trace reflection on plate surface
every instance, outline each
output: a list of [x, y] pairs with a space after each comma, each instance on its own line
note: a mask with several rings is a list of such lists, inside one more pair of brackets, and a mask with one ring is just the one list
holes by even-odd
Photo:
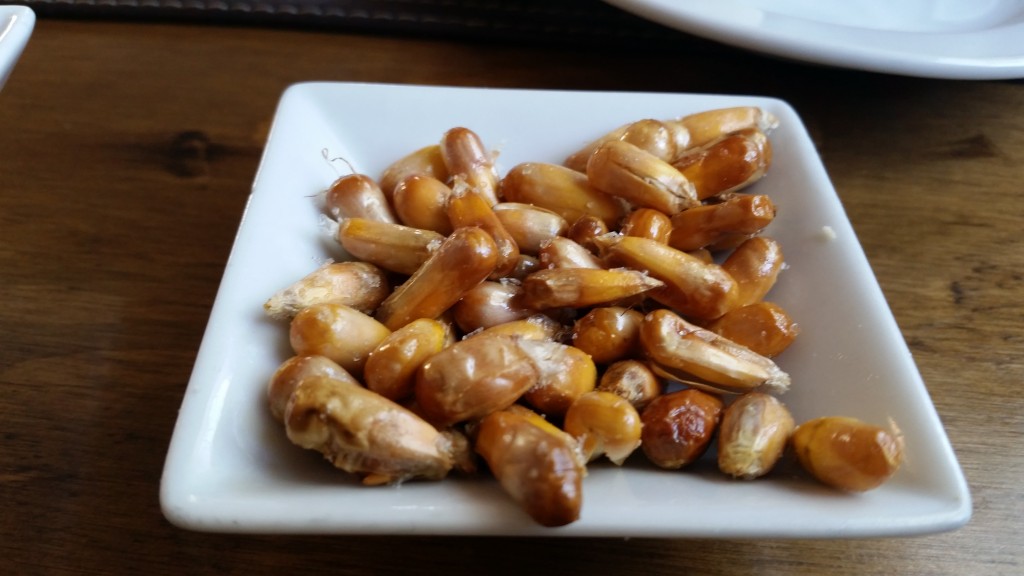
[[[795, 111], [783, 101], [764, 98], [703, 95], [502, 90], [311, 82], [293, 86], [283, 95], [194, 368], [168, 454], [161, 490], [163, 511], [175, 524], [193, 529], [231, 532], [722, 537], [733, 536], [834, 537], [928, 533], [956, 528], [969, 519], [971, 496], [930, 398], [807, 133]], [[760, 105], [779, 117], [782, 125], [772, 133], [775, 165], [755, 190], [771, 195], [780, 212], [766, 233], [780, 241], [789, 266], [770, 296], [802, 323], [803, 336], [777, 360], [793, 376], [794, 388], [782, 397], [798, 421], [839, 412], [884, 425], [890, 417], [900, 424], [907, 441], [907, 463], [887, 485], [863, 495], [846, 495], [817, 485], [793, 469], [751, 483], [725, 479], [708, 460], [689, 473], [655, 470], [639, 454], [623, 468], [594, 464], [585, 482], [583, 512], [580, 521], [556, 530], [538, 528], [488, 479], [451, 479], [440, 482], [410, 482], [397, 487], [363, 488], [313, 454], [290, 445], [266, 407], [265, 384], [288, 350], [286, 327], [263, 318], [262, 302], [336, 253], [317, 225], [318, 211], [312, 197], [338, 177], [337, 165], [324, 158], [344, 157], [360, 172], [376, 175], [401, 155], [437, 141], [451, 126], [471, 127], [499, 154], [501, 172], [522, 161], [557, 161], [605, 131], [641, 117], [667, 118], [707, 109], [736, 105]]]
[[915, 76], [956, 79], [1003, 79], [1024, 77], [1024, 2], [1017, 0], [910, 0], [902, 2], [879, 0], [852, 0], [848, 2], [817, 2], [813, 0], [720, 0], [712, 3], [699, 0], [605, 0], [610, 4], [673, 28], [739, 47], [797, 60], [850, 68]]

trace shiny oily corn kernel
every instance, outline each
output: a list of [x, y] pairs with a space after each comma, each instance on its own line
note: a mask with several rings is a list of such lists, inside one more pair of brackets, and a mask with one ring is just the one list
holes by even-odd
[[780, 459], [795, 425], [789, 410], [776, 397], [758, 392], [751, 392], [739, 397], [724, 410], [719, 429], [718, 448], [718, 466], [722, 472], [737, 478], [751, 479], [766, 475]]
[[658, 467], [666, 469], [678, 469], [693, 463], [708, 449], [721, 417], [723, 402], [717, 396], [691, 388], [665, 394], [654, 399], [641, 413], [642, 424], [641, 449], [650, 461]]
[[903, 461], [904, 443], [902, 435], [893, 423], [892, 431], [851, 417], [830, 416], [807, 421], [796, 428], [791, 440], [794, 451], [801, 465], [815, 478], [825, 484], [842, 490], [860, 492], [877, 488], [894, 475]]
[[627, 400], [613, 393], [594, 390], [574, 400], [566, 413], [563, 427], [565, 431], [577, 439], [587, 460], [592, 461], [603, 455], [616, 465], [620, 465], [641, 445], [641, 418], [635, 407]]

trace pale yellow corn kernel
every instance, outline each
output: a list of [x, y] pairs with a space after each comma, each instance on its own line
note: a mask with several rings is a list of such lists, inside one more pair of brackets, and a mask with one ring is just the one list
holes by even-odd
[[331, 262], [323, 265], [293, 284], [275, 293], [264, 303], [264, 311], [269, 317], [279, 320], [289, 320], [302, 309], [315, 304], [326, 303], [334, 303], [345, 304], [365, 313], [371, 313], [387, 296], [391, 290], [389, 281], [381, 269], [369, 263], [348, 261], [344, 262]]
[[781, 457], [795, 426], [794, 421], [788, 409], [775, 397], [759, 392], [751, 392], [738, 397], [724, 410], [719, 428], [717, 461], [719, 469], [724, 473], [737, 478], [752, 479], [765, 475], [772, 469]]

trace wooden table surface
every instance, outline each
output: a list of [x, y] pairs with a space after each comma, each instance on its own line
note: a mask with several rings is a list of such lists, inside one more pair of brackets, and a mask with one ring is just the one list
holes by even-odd
[[[1024, 83], [964, 82], [895, 77], [785, 62], [727, 49], [704, 51], [620, 46], [580, 49], [263, 28], [42, 19], [0, 98], [0, 276], [0, 573], [7, 574], [371, 574], [427, 569], [448, 574], [527, 573], [553, 568], [563, 573], [724, 574], [1024, 574], [1024, 354]], [[974, 501], [973, 519], [957, 532], [908, 538], [848, 540], [489, 539], [416, 537], [241, 536], [193, 533], [174, 527], [160, 514], [158, 488], [168, 442], [278, 98], [289, 84], [306, 79], [476, 86], [756, 94], [785, 98], [803, 115], [912, 351], [970, 484]]]

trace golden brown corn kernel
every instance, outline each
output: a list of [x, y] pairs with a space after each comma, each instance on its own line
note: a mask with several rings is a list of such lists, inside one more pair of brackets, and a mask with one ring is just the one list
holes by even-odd
[[541, 246], [539, 253], [539, 262], [543, 268], [583, 268], [600, 269], [604, 267], [602, 263], [593, 253], [571, 239], [564, 237], [554, 237]]
[[653, 399], [662, 394], [663, 386], [659, 379], [644, 362], [628, 359], [613, 363], [606, 368], [599, 381], [597, 389], [603, 391], [613, 393], [625, 399], [638, 410], [645, 408]]
[[525, 277], [542, 268], [539, 258], [532, 256], [520, 253], [516, 266], [509, 274], [506, 278], [519, 281], [525, 279]]
[[484, 281], [466, 292], [452, 309], [455, 322], [464, 333], [469, 333], [482, 328], [487, 328], [504, 323], [527, 318], [538, 313], [535, 309], [526, 306], [523, 302], [521, 285], [515, 282], [503, 281]]
[[446, 182], [450, 178], [441, 153], [440, 145], [435, 144], [423, 147], [399, 159], [386, 168], [380, 179], [380, 186], [386, 197], [390, 200], [394, 199], [393, 193], [398, 184], [411, 176], [420, 175], [432, 177], [442, 182]]
[[300, 356], [315, 355], [325, 356], [356, 376], [360, 376], [369, 353], [381, 343], [391, 332], [388, 328], [370, 316], [348, 306], [338, 304], [326, 303], [305, 308], [294, 317], [290, 325], [290, 343], [295, 354]]
[[564, 235], [568, 229], [568, 223], [563, 217], [552, 211], [533, 205], [515, 202], [501, 202], [493, 207], [495, 214], [512, 237], [521, 251], [529, 254], [536, 255], [543, 244], [552, 238]]
[[751, 479], [767, 474], [780, 458], [794, 429], [794, 420], [786, 407], [774, 397], [760, 392], [752, 392], [740, 396], [724, 410], [719, 428], [718, 445], [718, 466], [721, 471], [733, 477]]
[[716, 264], [705, 262], [698, 258], [653, 240], [616, 234], [609, 234], [597, 240], [609, 264], [627, 266], [634, 269], [646, 271], [653, 277], [665, 283], [663, 287], [651, 290], [647, 295], [686, 316], [698, 319], [715, 319], [736, 306], [737, 286], [733, 278]]
[[814, 419], [799, 425], [793, 433], [791, 440], [794, 451], [801, 464], [810, 474], [823, 483], [843, 490], [860, 492], [877, 488], [895, 474], [903, 460], [904, 444], [902, 435], [894, 425], [888, 430], [854, 418], [833, 416]]
[[337, 220], [348, 218], [362, 218], [391, 223], [396, 223], [396, 219], [388, 200], [376, 182], [368, 176], [361, 174], [350, 174], [339, 178], [335, 180], [325, 194], [325, 206], [329, 214]]
[[502, 278], [514, 270], [518, 263], [520, 252], [514, 238], [506, 229], [492, 209], [488, 200], [463, 184], [458, 176], [446, 209], [453, 228], [477, 227], [490, 234], [497, 250], [497, 262], [491, 275], [492, 279]]
[[599, 218], [588, 214], [579, 217], [570, 226], [567, 232], [567, 237], [587, 250], [594, 254], [598, 254], [598, 248], [593, 239], [608, 233], [609, 229], [606, 223]]
[[692, 463], [705, 453], [712, 439], [720, 420], [723, 403], [718, 397], [695, 389], [686, 389], [657, 396], [641, 413], [642, 426], [641, 449], [650, 461], [657, 466], [666, 469], [678, 469]]
[[722, 264], [722, 268], [736, 281], [738, 290], [737, 305], [742, 306], [761, 301], [774, 285], [785, 261], [778, 241], [766, 237], [760, 236], [747, 240], [737, 247]]
[[398, 482], [413, 478], [439, 479], [447, 475], [456, 459], [451, 441], [427, 423], [405, 408], [363, 387], [351, 378], [314, 375], [302, 380], [291, 395], [284, 416], [287, 436], [296, 445], [321, 452], [335, 467], [362, 476], [366, 484]]
[[410, 397], [413, 393], [416, 372], [423, 363], [450, 343], [451, 334], [447, 326], [438, 320], [424, 318], [413, 321], [390, 334], [370, 353], [365, 364], [363, 380], [367, 388], [392, 400], [399, 401]]
[[472, 190], [478, 194], [491, 206], [498, 202], [497, 187], [498, 179], [491, 153], [485, 147], [479, 136], [471, 130], [463, 127], [457, 127], [449, 130], [443, 134], [440, 145], [441, 153], [450, 178], [461, 179]]
[[527, 277], [523, 282], [523, 301], [529, 307], [540, 310], [552, 308], [567, 307], [579, 308], [618, 301], [647, 291], [662, 286], [661, 282], [642, 272], [622, 268], [610, 270], [582, 268], [553, 268], [538, 271]]
[[635, 355], [640, 351], [639, 342], [639, 331], [643, 318], [643, 314], [634, 309], [617, 306], [605, 306], [594, 308], [574, 323], [571, 343], [591, 356], [597, 364], [608, 364]]
[[559, 165], [529, 162], [517, 165], [510, 169], [500, 183], [500, 189], [505, 201], [533, 204], [555, 212], [569, 222], [574, 222], [582, 216], [589, 214], [600, 219], [611, 229], [617, 229], [619, 222], [626, 212], [620, 200], [599, 191], [591, 185], [585, 174]]
[[415, 387], [415, 395], [420, 411], [428, 421], [441, 428], [465, 421], [480, 418], [490, 413], [510, 406], [538, 381], [539, 375], [536, 365], [514, 337], [495, 335], [479, 335], [453, 344], [427, 360], [418, 371]]
[[524, 393], [523, 399], [540, 412], [548, 416], [561, 417], [575, 400], [595, 388], [597, 379], [596, 367], [590, 356], [575, 347], [547, 340], [521, 340], [519, 345], [533, 361], [538, 371], [538, 382]]
[[509, 409], [488, 414], [480, 423], [475, 447], [507, 494], [539, 524], [549, 527], [566, 525], [578, 519], [582, 505], [582, 483], [586, 473], [585, 463], [574, 438], [547, 422], [543, 418], [524, 409]]
[[592, 461], [604, 455], [616, 465], [620, 465], [641, 445], [641, 418], [635, 407], [625, 399], [613, 393], [600, 391], [592, 391], [579, 397], [566, 411], [563, 429], [578, 440], [586, 461]]
[[324, 264], [308, 275], [271, 296], [264, 305], [264, 310], [269, 317], [280, 320], [289, 320], [303, 308], [320, 303], [334, 303], [345, 304], [365, 313], [371, 313], [387, 296], [391, 290], [389, 282], [384, 272], [373, 264], [363, 262], [348, 261]]
[[566, 330], [565, 326], [556, 320], [546, 315], [537, 314], [524, 319], [507, 322], [467, 334], [466, 338], [488, 335], [496, 335], [509, 336], [520, 339], [529, 340], [549, 340], [558, 341]]
[[756, 129], [751, 129], [729, 135], [681, 158], [672, 164], [694, 184], [698, 198], [703, 200], [711, 197], [738, 191], [757, 181], [765, 175], [771, 162], [772, 150], [769, 141], [764, 133]]
[[353, 257], [399, 274], [410, 275], [422, 265], [440, 245], [444, 238], [441, 234], [428, 230], [413, 228], [401, 225], [360, 218], [350, 218], [339, 222], [336, 238], [343, 248]]
[[620, 127], [600, 137], [567, 158], [564, 163], [568, 167], [582, 172], [586, 170], [586, 164], [593, 152], [606, 142], [617, 140], [628, 142], [650, 153], [663, 160], [668, 161], [683, 153], [689, 145], [690, 138], [687, 130], [678, 122], [664, 122], [652, 119], [643, 119]]
[[394, 189], [393, 196], [394, 209], [401, 223], [407, 226], [433, 231], [446, 236], [453, 230], [447, 211], [448, 201], [452, 194], [451, 188], [443, 182], [433, 177], [418, 173], [400, 181]]
[[663, 244], [667, 243], [672, 230], [672, 223], [671, 218], [662, 212], [649, 208], [638, 208], [630, 213], [626, 218], [620, 232], [625, 235], [646, 238], [657, 241]]
[[782, 307], [775, 303], [760, 301], [730, 311], [707, 326], [708, 329], [759, 354], [771, 358], [778, 355], [791, 345], [799, 333], [799, 327]]
[[457, 302], [464, 294], [492, 273], [497, 262], [497, 250], [493, 240], [487, 232], [475, 227], [458, 229], [445, 239], [438, 249], [405, 283], [400, 286], [381, 304], [376, 313], [376, 318], [385, 325], [394, 330], [418, 318], [436, 318]]
[[668, 240], [669, 245], [679, 250], [690, 251], [710, 246], [721, 247], [723, 243], [734, 238], [745, 238], [760, 231], [773, 221], [775, 214], [775, 207], [767, 195], [737, 195], [719, 203], [702, 205], [674, 215], [671, 220], [672, 230]]
[[689, 149], [703, 147], [731, 133], [752, 129], [757, 129], [763, 132], [768, 132], [778, 126], [778, 119], [769, 112], [759, 107], [747, 106], [715, 109], [703, 111], [685, 116], [673, 122], [683, 125], [689, 134]]
[[594, 187], [608, 194], [620, 197], [637, 206], [657, 209], [667, 214], [672, 215], [699, 204], [692, 184], [672, 165], [633, 145], [622, 141], [611, 141], [598, 148], [590, 158], [587, 165], [587, 178]]
[[280, 365], [270, 379], [267, 391], [267, 396], [271, 414], [277, 420], [283, 422], [285, 410], [293, 392], [302, 380], [315, 375], [321, 375], [336, 378], [352, 378], [350, 374], [335, 362], [323, 356], [292, 356]]
[[680, 371], [705, 381], [723, 391], [745, 392], [760, 387], [776, 392], [784, 392], [790, 386], [790, 377], [771, 360], [699, 326], [693, 325], [669, 310], [662, 309], [651, 312], [645, 317], [640, 330], [640, 339], [645, 355], [662, 371], [656, 373], [676, 374]]

